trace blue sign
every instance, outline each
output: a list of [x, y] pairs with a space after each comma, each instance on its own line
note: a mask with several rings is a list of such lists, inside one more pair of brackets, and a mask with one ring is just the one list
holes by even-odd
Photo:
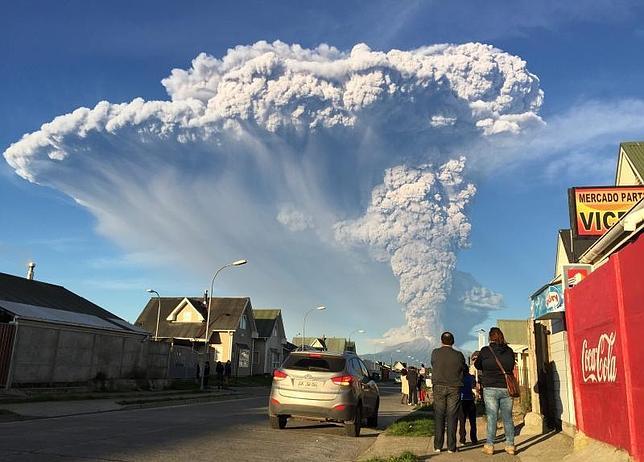
[[531, 308], [534, 319], [545, 319], [559, 317], [554, 313], [560, 313], [564, 312], [565, 308], [563, 293], [561, 284], [557, 284], [546, 286], [531, 297]]

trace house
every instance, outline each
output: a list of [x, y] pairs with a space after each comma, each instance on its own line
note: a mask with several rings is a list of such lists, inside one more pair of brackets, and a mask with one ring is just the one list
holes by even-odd
[[254, 374], [269, 374], [275, 369], [279, 368], [284, 359], [290, 351], [287, 347], [287, 341], [280, 309], [255, 309], [253, 312], [258, 333], [258, 337], [255, 341], [255, 349], [253, 358], [254, 370]]
[[[217, 361], [231, 361], [234, 375], [252, 375], [254, 371], [251, 359], [254, 355], [254, 341], [258, 335], [250, 299], [246, 297], [213, 297], [211, 302], [209, 324], [207, 331], [207, 358], [211, 364]], [[174, 344], [189, 346], [203, 354], [206, 341], [206, 321], [208, 317], [208, 298], [206, 294], [203, 298], [191, 297], [152, 297], [142, 311], [135, 324], [151, 332], [157, 340]]]
[[[33, 279], [33, 264], [30, 268], [28, 279], [0, 272], [0, 385], [5, 387], [47, 384], [72, 384], [85, 383], [98, 377], [102, 379], [141, 378], [165, 378], [167, 366], [167, 347], [164, 355], [147, 341], [148, 333], [99, 306], [61, 286], [39, 281]], [[156, 352], [161, 356], [149, 355]]]
[[396, 361], [393, 366], [392, 368], [395, 372], [399, 372], [406, 368], [406, 364], [402, 362], [398, 361]]
[[356, 353], [355, 342], [343, 338], [331, 337], [304, 337], [306, 338], [298, 337], [293, 337], [293, 343], [299, 348], [313, 349], [338, 353], [341, 353], [345, 351], [352, 351]]

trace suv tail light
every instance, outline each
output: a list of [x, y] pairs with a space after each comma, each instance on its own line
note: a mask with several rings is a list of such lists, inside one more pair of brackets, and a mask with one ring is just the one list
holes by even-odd
[[279, 381], [284, 379], [287, 378], [287, 374], [281, 370], [279, 369], [275, 369], [273, 373], [273, 379]]
[[352, 375], [344, 375], [340, 376], [332, 377], [331, 381], [335, 384], [343, 386], [348, 386], [352, 384], [354, 379]]

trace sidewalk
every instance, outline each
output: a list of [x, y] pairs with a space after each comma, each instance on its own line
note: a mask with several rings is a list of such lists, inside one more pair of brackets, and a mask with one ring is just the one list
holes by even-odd
[[222, 399], [228, 396], [232, 397], [242, 395], [244, 391], [229, 389], [220, 390], [212, 389], [205, 392], [194, 391], [196, 392], [179, 393], [168, 391], [120, 393], [113, 393], [94, 394], [90, 396], [107, 396], [103, 398], [77, 399], [70, 400], [60, 399], [49, 401], [35, 401], [14, 403], [0, 402], [0, 422], [5, 421], [57, 417], [132, 409], [150, 407], [156, 407]]
[[[384, 432], [379, 435], [375, 442], [365, 453], [360, 456], [359, 461], [368, 461], [372, 459], [384, 459], [394, 456], [398, 456], [407, 451], [416, 455], [419, 460], [446, 461], [456, 462], [467, 461], [509, 461], [534, 462], [561, 462], [564, 458], [573, 454], [573, 439], [561, 433], [550, 433], [539, 435], [520, 435], [520, 425], [515, 440], [517, 456], [510, 456], [504, 452], [504, 444], [501, 439], [497, 437], [493, 459], [481, 451], [486, 433], [486, 422], [481, 415], [477, 420], [477, 431], [481, 442], [476, 445], [470, 445], [460, 446], [457, 453], [450, 454], [445, 449], [440, 453], [434, 453], [433, 437], [402, 437], [388, 436]], [[503, 431], [499, 430], [497, 434], [501, 435]], [[573, 462], [573, 458], [565, 460]]]

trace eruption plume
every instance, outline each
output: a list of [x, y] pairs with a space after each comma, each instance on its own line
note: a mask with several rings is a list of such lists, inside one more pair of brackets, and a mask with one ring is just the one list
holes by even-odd
[[327, 252], [347, 250], [342, 244], [363, 244], [377, 259], [389, 262], [400, 283], [399, 301], [404, 307], [407, 326], [413, 335], [433, 338], [446, 322], [445, 304], [452, 290], [457, 249], [466, 245], [470, 228], [465, 209], [476, 189], [465, 180], [465, 159], [478, 155], [468, 150], [482, 139], [513, 135], [542, 123], [538, 114], [543, 97], [538, 78], [527, 71], [525, 61], [490, 46], [476, 43], [430, 46], [408, 51], [374, 51], [359, 43], [348, 54], [325, 44], [311, 50], [279, 42], [260, 42], [231, 49], [220, 59], [201, 53], [187, 70], [175, 69], [162, 81], [171, 100], [163, 101], [100, 102], [93, 108], [81, 108], [57, 118], [10, 146], [3, 155], [18, 175], [30, 181], [60, 189], [95, 214], [100, 232], [135, 250], [162, 249], [179, 260], [200, 261], [247, 254], [250, 245], [254, 246], [256, 266], [269, 268], [276, 257], [270, 250], [279, 244], [285, 248], [316, 247]]

